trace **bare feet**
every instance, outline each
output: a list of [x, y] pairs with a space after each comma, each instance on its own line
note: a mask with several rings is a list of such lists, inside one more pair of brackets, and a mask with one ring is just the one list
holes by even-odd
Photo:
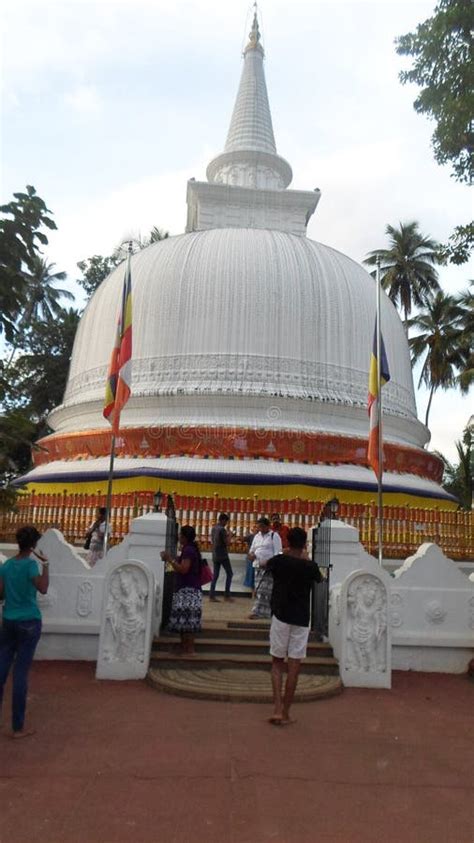
[[292, 718], [281, 715], [275, 714], [268, 718], [268, 722], [272, 725], [280, 727], [287, 726], [292, 724], [296, 722], [296, 720]]
[[31, 729], [23, 729], [21, 730], [12, 732], [12, 738], [16, 740], [23, 738], [29, 737], [35, 734], [37, 730]]

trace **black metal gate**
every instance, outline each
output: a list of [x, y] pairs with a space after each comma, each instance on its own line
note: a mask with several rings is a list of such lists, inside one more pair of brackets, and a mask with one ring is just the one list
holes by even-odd
[[[178, 523], [176, 519], [176, 513], [173, 499], [171, 495], [168, 495], [165, 513], [167, 517], [166, 529], [165, 548], [175, 559], [177, 554], [178, 534]], [[162, 615], [161, 628], [165, 629], [168, 624], [170, 616], [173, 593], [174, 577], [174, 571], [165, 571], [164, 576]]]
[[328, 636], [329, 602], [331, 559], [331, 521], [337, 518], [339, 503], [337, 499], [333, 498], [324, 505], [318, 524], [314, 529], [312, 535], [312, 560], [318, 565], [323, 578], [322, 582], [314, 584], [312, 591], [311, 618], [311, 628], [320, 640]]

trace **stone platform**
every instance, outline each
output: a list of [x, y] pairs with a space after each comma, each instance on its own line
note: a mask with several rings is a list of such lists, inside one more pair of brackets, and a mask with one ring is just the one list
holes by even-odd
[[[178, 636], [163, 635], [154, 641], [148, 678], [149, 684], [163, 692], [191, 698], [235, 702], [272, 703], [269, 645], [269, 621], [251, 620], [247, 617], [251, 608], [251, 601], [247, 598], [235, 598], [232, 603], [219, 598], [219, 602], [212, 602], [205, 596], [203, 608], [203, 630], [196, 638], [196, 653], [191, 657], [179, 655], [175, 652]], [[307, 658], [303, 662], [296, 697], [296, 702], [310, 702], [340, 693], [342, 689], [337, 662], [329, 644], [317, 642], [311, 637], [308, 646]]]

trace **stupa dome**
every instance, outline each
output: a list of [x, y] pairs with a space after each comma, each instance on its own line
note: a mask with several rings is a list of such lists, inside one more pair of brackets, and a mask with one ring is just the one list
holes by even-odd
[[[184, 416], [187, 424], [248, 425], [258, 427], [318, 429], [365, 434], [369, 352], [374, 322], [375, 300], [373, 278], [355, 262], [335, 250], [300, 236], [278, 231], [227, 228], [190, 233], [161, 241], [132, 256], [133, 298], [133, 395], [122, 414], [122, 426], [181, 423]], [[122, 265], [101, 285], [87, 307], [78, 329], [63, 407], [55, 411], [51, 420], [58, 433], [109, 425], [102, 416], [105, 377], [116, 326], [116, 304], [120, 299], [124, 270]], [[417, 444], [423, 441], [424, 430], [417, 420], [407, 342], [398, 314], [387, 297], [383, 296], [384, 339], [391, 364], [391, 380], [385, 391], [386, 435], [396, 441]], [[360, 408], [360, 425], [353, 410]]]
[[[207, 166], [207, 181], [188, 181], [186, 233], [151, 245], [131, 258], [133, 300], [132, 394], [121, 415], [114, 471], [123, 491], [161, 489], [181, 491], [185, 495], [221, 493], [235, 499], [251, 495], [267, 497], [278, 486], [281, 499], [299, 496], [321, 501], [331, 490], [350, 500], [371, 500], [376, 488], [375, 474], [367, 465], [367, 391], [376, 306], [375, 282], [361, 266], [336, 250], [307, 238], [307, 225], [320, 200], [320, 191], [288, 190], [293, 175], [289, 163], [277, 153], [263, 67], [264, 56], [256, 15], [244, 54], [242, 74], [225, 147]], [[100, 285], [83, 314], [77, 334], [64, 401], [49, 417], [54, 433], [42, 440], [43, 449], [36, 456], [37, 467], [25, 478], [32, 484], [73, 484], [84, 493], [107, 482], [111, 433], [102, 413], [109, 357], [113, 346], [124, 275], [122, 264]], [[441, 461], [422, 450], [430, 434], [417, 418], [407, 338], [399, 316], [386, 295], [382, 293], [381, 324], [392, 379], [383, 389], [383, 422], [385, 446], [384, 488], [396, 504], [402, 494], [426, 499], [449, 497], [440, 487]]]

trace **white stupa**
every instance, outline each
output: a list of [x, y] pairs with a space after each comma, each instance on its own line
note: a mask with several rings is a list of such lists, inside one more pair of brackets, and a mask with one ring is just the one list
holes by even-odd
[[[188, 181], [186, 233], [154, 244], [133, 256], [133, 395], [122, 413], [115, 474], [135, 489], [168, 488], [192, 494], [201, 487], [243, 497], [270, 485], [315, 498], [336, 493], [344, 500], [374, 498], [375, 476], [366, 464], [368, 372], [375, 316], [374, 280], [361, 266], [336, 250], [306, 238], [307, 227], [320, 199], [320, 192], [288, 190], [293, 175], [289, 164], [277, 154], [263, 68], [264, 55], [256, 15], [244, 55], [242, 75], [224, 151], [208, 164], [206, 182]], [[25, 479], [37, 488], [99, 488], [107, 480], [110, 427], [102, 415], [107, 367], [113, 343], [124, 272], [123, 265], [114, 270], [89, 301], [77, 333], [64, 401], [49, 417], [54, 434], [44, 439], [37, 466]], [[394, 500], [448, 498], [439, 485], [440, 461], [423, 450], [430, 434], [417, 418], [408, 345], [400, 317], [387, 296], [383, 294], [381, 322], [392, 378], [384, 390], [385, 490]]]

